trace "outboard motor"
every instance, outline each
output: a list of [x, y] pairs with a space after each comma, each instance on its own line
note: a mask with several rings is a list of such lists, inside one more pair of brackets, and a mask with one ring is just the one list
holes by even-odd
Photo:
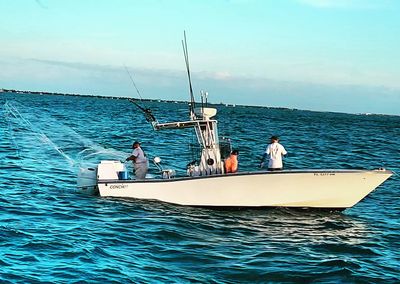
[[98, 180], [126, 180], [130, 178], [124, 164], [119, 161], [106, 161], [108, 160], [100, 162], [97, 167], [93, 168], [80, 168], [78, 175], [77, 185], [80, 191], [85, 193], [94, 194], [98, 194], [98, 190], [97, 185]]
[[80, 168], [78, 173], [77, 186], [79, 190], [85, 193], [93, 194], [97, 194], [98, 193], [97, 186], [97, 168]]

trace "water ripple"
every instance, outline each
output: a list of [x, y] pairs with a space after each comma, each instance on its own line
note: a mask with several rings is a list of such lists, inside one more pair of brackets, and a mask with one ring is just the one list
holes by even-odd
[[[2, 94], [0, 104], [4, 106], [8, 100], [9, 109], [3, 107], [0, 122], [1, 195], [0, 200], [0, 278], [2, 283], [150, 283], [263, 283], [270, 282], [393, 283], [400, 282], [400, 266], [399, 175], [394, 176], [355, 207], [342, 213], [336, 212], [293, 210], [283, 208], [264, 210], [214, 210], [202, 208], [190, 208], [149, 201], [114, 199], [76, 193], [76, 174], [79, 166], [93, 163], [104, 157], [121, 159], [128, 155], [133, 140], [141, 140], [148, 155], [160, 157], [183, 174], [187, 161], [192, 159], [190, 149], [181, 146], [193, 138], [189, 130], [179, 134], [173, 131], [154, 132], [132, 105], [123, 100], [100, 99], [96, 98]], [[264, 150], [269, 136], [279, 134], [290, 155], [285, 161], [285, 168], [375, 168], [383, 166], [400, 172], [400, 118], [389, 116], [366, 116], [237, 106], [233, 107], [217, 106], [219, 110], [220, 134], [231, 137], [240, 152], [240, 170], [254, 170]], [[187, 112], [187, 104], [148, 102], [159, 119], [167, 121], [181, 119]]]

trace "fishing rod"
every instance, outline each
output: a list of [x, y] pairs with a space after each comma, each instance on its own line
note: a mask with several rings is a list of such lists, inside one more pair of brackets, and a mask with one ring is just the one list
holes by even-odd
[[150, 108], [146, 108], [141, 106], [133, 99], [127, 99], [136, 106], [144, 113], [146, 120], [147, 121], [151, 123], [156, 122], [158, 122], [157, 121]]
[[130, 79], [136, 91], [139, 96], [141, 101], [143, 100], [141, 95], [134, 81], [132, 76], [131, 75], [131, 74], [125, 64], [124, 67], [129, 76]]
[[136, 106], [144, 113], [146, 121], [147, 121], [153, 125], [153, 123], [156, 123], [157, 121], [150, 108], [147, 108], [143, 102], [143, 99], [141, 95], [139, 90], [136, 85], [131, 74], [126, 66], [127, 65], [124, 65], [125, 69], [128, 74], [131, 81], [136, 91], [139, 96], [141, 103], [142, 101], [143, 106], [136, 102], [137, 99], [128, 99], [128, 101], [132, 103]]
[[188, 53], [186, 36], [186, 32], [184, 30], [184, 40], [182, 40], [182, 44], [185, 60], [187, 73], [188, 77], [190, 94], [191, 101], [190, 108], [190, 114], [192, 117], [195, 116], [194, 112], [195, 104], [195, 100], [194, 98], [192, 85], [191, 78], [189, 62], [189, 58]]

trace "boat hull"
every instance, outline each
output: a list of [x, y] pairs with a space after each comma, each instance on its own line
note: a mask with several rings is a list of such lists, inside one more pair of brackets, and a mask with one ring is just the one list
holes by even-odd
[[351, 207], [356, 204], [392, 175], [392, 171], [382, 170], [367, 171], [359, 170], [311, 170], [307, 171], [252, 172], [189, 178], [163, 179], [155, 179], [140, 181], [131, 180], [127, 181], [115, 180], [99, 180], [97, 185], [101, 196], [155, 200], [181, 205], [212, 207], [284, 207], [329, 208], [342, 209]]

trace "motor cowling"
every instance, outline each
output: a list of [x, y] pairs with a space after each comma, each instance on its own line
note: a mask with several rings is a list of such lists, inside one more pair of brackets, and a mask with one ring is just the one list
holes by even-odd
[[92, 194], [93, 193], [94, 194], [98, 191], [96, 190], [97, 186], [97, 168], [80, 168], [78, 173], [77, 186], [80, 191], [85, 192]]

